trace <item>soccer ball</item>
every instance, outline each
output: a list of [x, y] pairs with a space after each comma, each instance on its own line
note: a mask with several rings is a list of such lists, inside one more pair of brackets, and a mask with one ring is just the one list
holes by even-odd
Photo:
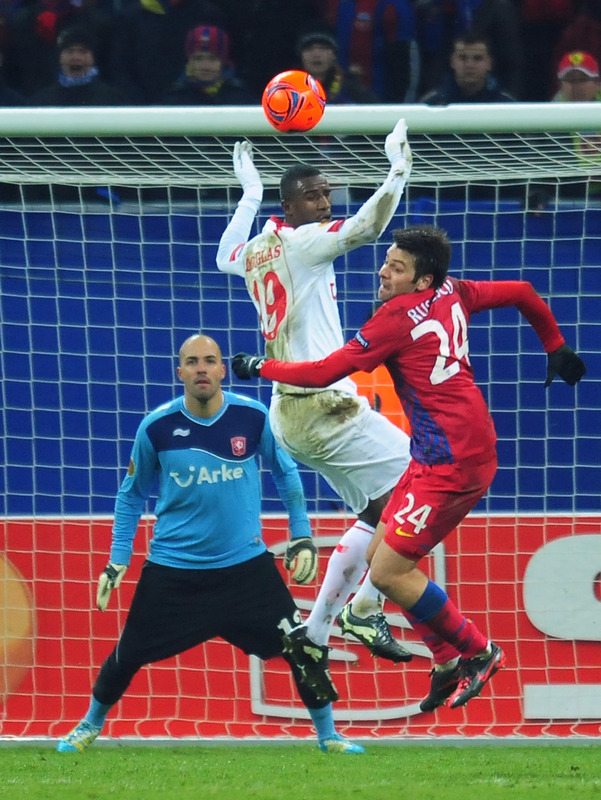
[[277, 75], [269, 81], [264, 90], [262, 98], [262, 106], [267, 119], [273, 127], [282, 132], [303, 132], [312, 129], [321, 119], [325, 110], [326, 98], [325, 91], [320, 83], [308, 73], [300, 70], [288, 70]]

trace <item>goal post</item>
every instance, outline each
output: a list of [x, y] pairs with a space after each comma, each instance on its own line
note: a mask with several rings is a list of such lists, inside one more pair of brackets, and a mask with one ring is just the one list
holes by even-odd
[[[241, 137], [258, 138], [257, 159], [265, 185], [277, 185], [282, 169], [295, 161], [317, 157], [333, 180], [352, 185], [374, 185], [389, 171], [381, 141], [402, 115], [406, 120], [414, 153], [413, 181], [431, 183], [523, 178], [534, 179], [599, 175], [601, 169], [592, 152], [590, 159], [581, 159], [574, 141], [601, 127], [599, 110], [596, 103], [464, 105], [441, 107], [418, 105], [328, 106], [323, 119], [310, 134], [276, 135], [258, 106], [218, 108], [183, 107], [23, 109], [4, 109], [0, 125], [0, 179], [8, 181], [86, 185], [102, 182], [142, 186], [193, 186], [209, 188], [234, 185], [229, 142]], [[482, 134], [478, 147], [471, 147], [469, 134]]]
[[[546, 360], [536, 336], [514, 308], [473, 316], [470, 343], [476, 379], [489, 403], [499, 437], [499, 471], [488, 496], [425, 565], [462, 608], [508, 652], [508, 666], [466, 710], [419, 714], [418, 702], [428, 688], [429, 658], [395, 609], [387, 607], [395, 632], [415, 654], [411, 664], [396, 666], [371, 659], [364, 648], [333, 632], [332, 671], [341, 696], [334, 713], [351, 736], [598, 736], [601, 716], [597, 653], [601, 632], [597, 587], [601, 566], [600, 304], [601, 300], [601, 104], [513, 104], [492, 106], [392, 106], [328, 107], [321, 123], [309, 134], [277, 135], [257, 107], [216, 108], [4, 109], [0, 121], [0, 341], [2, 409], [0, 496], [0, 737], [58, 736], [84, 713], [94, 675], [119, 634], [151, 532], [151, 506], [139, 532], [131, 569], [104, 615], [92, 610], [97, 578], [107, 559], [114, 498], [127, 464], [133, 435], [143, 415], [178, 392], [174, 356], [189, 333], [202, 330], [216, 337], [226, 355], [263, 349], [255, 312], [242, 282], [215, 269], [216, 246], [241, 194], [232, 167], [233, 142], [248, 137], [267, 191], [256, 226], [279, 209], [277, 186], [283, 169], [299, 160], [318, 165], [334, 186], [335, 217], [351, 215], [388, 172], [383, 140], [401, 116], [406, 120], [414, 158], [413, 173], [392, 223], [379, 241], [350, 253], [337, 263], [339, 305], [346, 335], [350, 338], [372, 311], [380, 265], [394, 227], [431, 222], [446, 229], [453, 244], [451, 273], [468, 279], [528, 279], [550, 304], [568, 340], [587, 362], [588, 374], [575, 390], [558, 381], [544, 390]], [[251, 661], [220, 640], [141, 671], [104, 731], [111, 737], [309, 737], [312, 730], [283, 663]], [[349, 517], [323, 479], [304, 467], [301, 471], [320, 552], [320, 571]], [[264, 475], [265, 538], [280, 560], [287, 533], [275, 487]], [[235, 382], [227, 386], [269, 402], [270, 385]], [[310, 609], [318, 587], [291, 587], [302, 610]]]

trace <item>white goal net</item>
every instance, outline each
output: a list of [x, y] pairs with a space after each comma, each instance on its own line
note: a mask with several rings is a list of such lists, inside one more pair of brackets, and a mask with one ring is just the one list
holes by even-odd
[[[60, 736], [84, 713], [95, 674], [119, 634], [150, 534], [150, 522], [142, 524], [128, 577], [104, 614], [92, 610], [97, 577], [107, 561], [114, 497], [127, 465], [133, 435], [143, 415], [178, 392], [174, 356], [185, 337], [201, 329], [220, 341], [225, 355], [262, 349], [255, 312], [242, 283], [216, 271], [216, 246], [241, 194], [230, 163], [235, 140], [249, 138], [267, 191], [257, 225], [278, 211], [277, 185], [283, 169], [300, 160], [319, 166], [334, 185], [335, 216], [351, 215], [388, 173], [383, 141], [400, 116], [406, 117], [414, 159], [412, 178], [389, 229], [425, 221], [446, 228], [453, 244], [452, 273], [466, 278], [528, 279], [550, 304], [568, 340], [587, 362], [588, 374], [575, 390], [557, 382], [545, 391], [545, 357], [533, 332], [513, 308], [476, 316], [471, 323], [471, 353], [477, 380], [487, 397], [499, 435], [499, 472], [487, 497], [431, 561], [430, 568], [461, 608], [507, 650], [509, 664], [479, 700], [463, 710], [420, 715], [417, 704], [428, 688], [429, 658], [394, 608], [388, 608], [395, 632], [416, 656], [400, 667], [371, 659], [362, 647], [333, 633], [332, 671], [341, 696], [335, 712], [342, 729], [354, 736], [598, 735], [601, 710], [597, 652], [601, 635], [598, 595], [601, 545], [600, 321], [601, 281], [601, 104], [430, 107], [418, 106], [332, 107], [311, 134], [277, 136], [257, 108], [5, 109], [0, 120], [0, 318], [2, 417], [0, 488], [0, 736]], [[141, 671], [106, 726], [108, 736], [310, 736], [312, 730], [282, 662], [260, 663], [217, 641]], [[338, 263], [338, 294], [344, 328], [350, 338], [371, 312], [377, 284], [376, 275], [390, 238], [386, 232], [378, 242], [349, 254]], [[301, 470], [323, 563], [343, 530], [349, 515], [319, 475]], [[280, 555], [287, 531], [273, 485], [265, 475], [265, 540]], [[394, 414], [386, 381], [358, 376], [363, 390], [383, 413]], [[252, 382], [231, 385], [268, 403], [270, 387]], [[291, 587], [302, 609], [310, 609], [317, 587]]]

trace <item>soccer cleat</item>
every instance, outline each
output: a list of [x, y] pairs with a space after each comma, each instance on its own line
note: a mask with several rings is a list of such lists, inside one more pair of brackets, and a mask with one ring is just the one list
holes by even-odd
[[339, 734], [336, 733], [329, 737], [319, 740], [319, 747], [323, 752], [330, 753], [336, 753], [353, 755], [358, 754], [363, 754], [365, 751], [363, 747], [348, 740]]
[[93, 726], [84, 719], [65, 736], [59, 741], [56, 748], [58, 752], [83, 752], [95, 741], [102, 728]]
[[329, 647], [316, 644], [306, 634], [306, 626], [298, 626], [283, 636], [283, 653], [300, 671], [304, 684], [314, 692], [319, 700], [330, 702], [335, 702], [340, 698], [333, 683], [329, 668]]
[[448, 699], [447, 704], [449, 708], [455, 708], [463, 706], [472, 698], [478, 696], [484, 686], [498, 670], [503, 668], [506, 663], [506, 656], [499, 646], [491, 641], [491, 654], [481, 657], [474, 657], [462, 660], [460, 669], [461, 675], [458, 686]]
[[373, 656], [389, 659], [395, 663], [407, 662], [412, 659], [412, 654], [393, 638], [387, 620], [382, 612], [363, 618], [357, 616], [352, 613], [351, 604], [347, 603], [336, 617], [336, 621], [343, 632], [352, 635], [368, 648]]
[[433, 711], [438, 707], [444, 704], [447, 699], [456, 689], [459, 683], [461, 676], [460, 661], [457, 665], [450, 669], [442, 671], [438, 671], [434, 669], [430, 672], [431, 678], [431, 686], [429, 694], [420, 702], [420, 710], [423, 712], [429, 712]]

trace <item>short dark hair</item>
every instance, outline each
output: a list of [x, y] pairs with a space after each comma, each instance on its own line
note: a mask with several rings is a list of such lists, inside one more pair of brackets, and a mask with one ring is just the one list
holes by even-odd
[[464, 45], [484, 44], [490, 57], [493, 57], [493, 51], [491, 39], [486, 34], [480, 33], [476, 30], [468, 30], [459, 34], [454, 37], [452, 50], [455, 50], [456, 45], [460, 43]]
[[306, 164], [299, 163], [288, 168], [283, 174], [280, 181], [280, 197], [282, 201], [290, 199], [299, 189], [299, 183], [305, 179], [310, 177], [314, 177], [321, 174], [321, 170], [316, 167]]
[[397, 247], [411, 254], [415, 259], [415, 280], [430, 273], [433, 277], [432, 286], [435, 290], [441, 287], [447, 275], [451, 254], [451, 244], [445, 230], [432, 225], [417, 225], [394, 230], [392, 234], [394, 243]]

